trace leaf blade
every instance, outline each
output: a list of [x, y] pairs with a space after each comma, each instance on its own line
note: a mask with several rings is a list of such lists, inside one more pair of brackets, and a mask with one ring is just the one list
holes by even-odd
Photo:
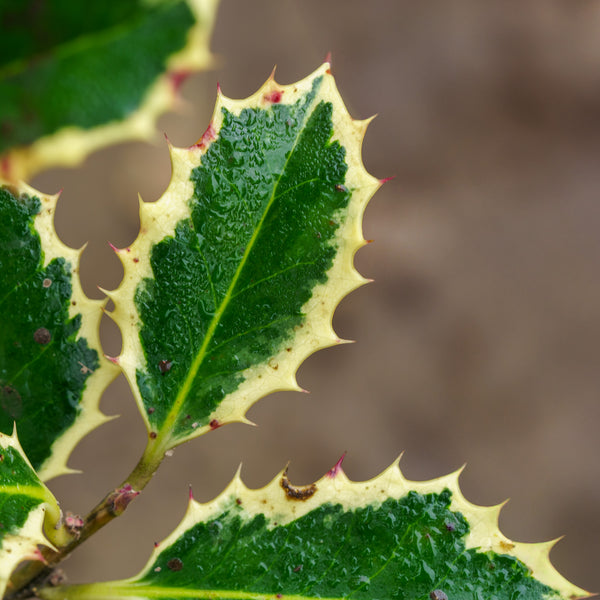
[[39, 560], [41, 556], [38, 549], [38, 545], [52, 546], [51, 542], [45, 537], [43, 532], [56, 541], [59, 534], [60, 509], [49, 489], [43, 484], [31, 466], [20, 445], [15, 430], [11, 436], [0, 433], [0, 522], [2, 526], [0, 530], [0, 597], [2, 597], [14, 568], [24, 560]]
[[0, 309], [2, 313], [2, 327], [0, 333], [0, 430], [6, 433], [12, 431], [14, 422], [18, 423], [21, 442], [32, 464], [43, 480], [71, 472], [67, 465], [68, 456], [82, 437], [109, 419], [99, 411], [100, 395], [118, 373], [118, 369], [103, 357], [99, 341], [98, 330], [103, 302], [90, 300], [84, 295], [77, 275], [80, 252], [67, 247], [57, 238], [53, 222], [58, 196], [46, 196], [21, 183], [17, 186], [0, 186], [0, 242], [3, 252], [0, 261]]
[[[3, 37], [0, 70], [0, 106], [2, 137], [0, 141], [0, 165], [2, 176], [11, 181], [26, 180], [36, 173], [51, 166], [76, 164], [98, 148], [130, 139], [151, 139], [155, 134], [154, 124], [159, 115], [173, 107], [181, 80], [190, 72], [208, 68], [212, 63], [208, 42], [214, 21], [218, 0], [162, 0], [150, 3], [133, 0], [98, 10], [58, 2], [38, 7], [23, 3], [7, 11], [2, 22], [13, 24]], [[32, 34], [30, 29], [38, 27], [38, 35]], [[27, 13], [27, 18], [23, 19], [20, 11]]]
[[367, 123], [354, 121], [348, 115], [326, 64], [303, 81], [284, 87], [271, 78], [255, 95], [241, 102], [219, 96], [211, 125], [198, 144], [188, 149], [171, 149], [173, 174], [169, 188], [158, 202], [140, 204], [141, 234], [131, 247], [118, 252], [126, 272], [119, 290], [108, 295], [115, 301], [114, 319], [123, 332], [123, 351], [119, 360], [133, 388], [149, 432], [169, 447], [228, 422], [243, 421], [249, 405], [273, 390], [298, 389], [294, 374], [300, 363], [317, 349], [341, 342], [331, 328], [332, 313], [341, 298], [365, 281], [352, 267], [352, 255], [364, 242], [361, 231], [362, 212], [380, 182], [368, 175], [360, 159], [360, 145]]
[[283, 472], [263, 489], [251, 490], [245, 487], [238, 475], [220, 496], [205, 505], [191, 500], [183, 521], [168, 538], [161, 542], [140, 574], [128, 580], [44, 591], [44, 598], [119, 598], [130, 596], [141, 598], [234, 598], [256, 600], [260, 598], [318, 598], [370, 600], [385, 597], [413, 599], [480, 597], [502, 599], [576, 598], [587, 594], [556, 573], [548, 558], [549, 544], [523, 544], [510, 541], [497, 529], [498, 507], [479, 507], [468, 502], [458, 488], [458, 472], [432, 481], [416, 482], [405, 480], [396, 463], [370, 482], [350, 482], [338, 467], [311, 486], [295, 487]]

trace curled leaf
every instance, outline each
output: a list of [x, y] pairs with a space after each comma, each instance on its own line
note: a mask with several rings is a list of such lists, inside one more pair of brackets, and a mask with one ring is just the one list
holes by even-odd
[[3, 597], [9, 578], [15, 567], [24, 560], [42, 560], [38, 545], [52, 546], [51, 540], [57, 542], [63, 530], [59, 527], [60, 517], [60, 510], [56, 501], [51, 493], [38, 477], [21, 448], [15, 430], [11, 436], [0, 433], [0, 597]]

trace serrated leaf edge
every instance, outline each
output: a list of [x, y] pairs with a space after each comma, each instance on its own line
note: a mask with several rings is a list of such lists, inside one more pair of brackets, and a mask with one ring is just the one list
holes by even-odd
[[[25, 523], [17, 533], [13, 533], [5, 536], [0, 545], [0, 598], [3, 597], [10, 576], [18, 564], [25, 560], [40, 560], [41, 556], [38, 549], [39, 544], [55, 549], [54, 545], [44, 536], [43, 532], [52, 537], [53, 532], [59, 532], [55, 527], [60, 521], [61, 517], [60, 509], [56, 500], [48, 488], [42, 486], [47, 493], [43, 502], [30, 513]], [[30, 468], [34, 471], [19, 442], [15, 426], [12, 435], [0, 434], [0, 449], [14, 448], [23, 458]]]
[[380, 474], [370, 480], [359, 482], [351, 481], [345, 474], [339, 464], [313, 485], [316, 491], [301, 501], [289, 498], [282, 486], [282, 479], [287, 477], [286, 468], [264, 487], [255, 489], [248, 488], [242, 481], [240, 466], [229, 486], [218, 496], [208, 503], [198, 503], [191, 496], [183, 519], [173, 532], [156, 547], [144, 569], [135, 577], [123, 581], [122, 583], [135, 582], [149, 572], [159, 555], [195, 524], [215, 518], [235, 505], [239, 505], [243, 510], [239, 511], [241, 517], [249, 520], [263, 513], [273, 528], [275, 523], [284, 525], [299, 518], [326, 503], [338, 504], [348, 511], [372, 505], [378, 505], [390, 498], [398, 499], [413, 491], [420, 494], [439, 493], [446, 489], [452, 492], [451, 510], [462, 513], [470, 525], [470, 531], [465, 540], [466, 548], [485, 552], [490, 551], [515, 557], [529, 568], [533, 577], [570, 600], [588, 597], [591, 593], [572, 584], [555, 569], [550, 560], [549, 553], [558, 540], [539, 543], [515, 542], [503, 535], [498, 526], [498, 517], [505, 502], [492, 506], [482, 506], [471, 503], [463, 495], [458, 481], [463, 468], [444, 476], [429, 480], [415, 481], [405, 478], [399, 466], [400, 458]]
[[10, 182], [28, 181], [36, 174], [49, 168], [59, 166], [73, 167], [81, 163], [89, 154], [102, 148], [127, 141], [150, 141], [156, 138], [156, 122], [161, 115], [175, 107], [179, 99], [177, 86], [172, 82], [172, 74], [179, 72], [192, 72], [210, 68], [214, 63], [214, 58], [208, 47], [213, 27], [219, 0], [186, 0], [198, 20], [188, 33], [188, 42], [182, 50], [170, 57], [166, 71], [151, 87], [141, 105], [123, 121], [113, 122], [90, 129], [75, 127], [65, 127], [55, 133], [42, 137], [30, 145], [13, 148], [0, 157], [0, 174]]
[[[325, 63], [308, 77], [294, 84], [284, 85], [276, 83], [273, 73], [257, 92], [243, 100], [229, 99], [219, 89], [213, 116], [207, 131], [213, 132], [210, 138], [216, 138], [222, 124], [222, 107], [237, 115], [245, 108], [266, 108], [271, 92], [281, 92], [285, 103], [291, 104], [311, 90], [316, 77], [324, 78], [314, 102], [329, 101], [333, 104], [334, 140], [338, 140], [346, 148], [348, 168], [346, 186], [353, 191], [348, 214], [335, 238], [340, 248], [327, 275], [327, 282], [316, 286], [311, 297], [301, 311], [308, 316], [290, 346], [271, 358], [268, 364], [250, 368], [243, 373], [245, 379], [234, 393], [229, 395], [210, 416], [221, 424], [236, 422], [250, 423], [245, 412], [259, 399], [275, 391], [302, 391], [296, 380], [296, 372], [302, 362], [316, 351], [342, 342], [332, 329], [333, 312], [343, 297], [368, 281], [357, 272], [353, 265], [353, 258], [356, 251], [366, 244], [362, 234], [362, 215], [370, 198], [381, 185], [380, 181], [368, 174], [362, 162], [361, 144], [370, 120], [355, 120], [351, 118], [335, 85], [329, 63]], [[176, 148], [169, 146], [172, 170], [171, 180], [164, 194], [155, 202], [145, 202], [140, 198], [140, 234], [130, 247], [116, 250], [125, 270], [120, 288], [106, 294], [116, 304], [111, 316], [122, 332], [123, 346], [118, 361], [130, 384], [148, 430], [150, 425], [136, 382], [136, 369], [145, 367], [144, 353], [139, 338], [139, 316], [132, 299], [141, 280], [152, 275], [150, 256], [153, 245], [167, 236], [173, 235], [177, 222], [190, 216], [187, 204], [179, 199], [192, 197], [194, 189], [190, 177], [191, 170], [200, 164], [202, 156], [207, 150], [211, 142], [204, 136], [197, 144], [188, 148]], [[196, 428], [192, 434], [177, 440], [177, 444], [205, 433], [212, 428], [207, 425]]]
[[[97, 427], [115, 418], [104, 414], [99, 409], [100, 398], [103, 392], [119, 373], [119, 369], [104, 357], [99, 336], [99, 329], [102, 311], [107, 299], [97, 300], [88, 298], [83, 291], [79, 277], [79, 266], [81, 255], [86, 246], [76, 250], [64, 244], [58, 236], [54, 227], [54, 217], [60, 194], [46, 195], [24, 183], [6, 184], [18, 195], [23, 194], [40, 199], [41, 208], [34, 220], [34, 226], [40, 237], [45, 267], [55, 258], [63, 258], [71, 264], [72, 301], [69, 307], [69, 317], [72, 318], [78, 314], [82, 315], [81, 326], [76, 338], [85, 338], [89, 347], [94, 349], [98, 354], [100, 365], [87, 379], [80, 406], [80, 412], [71, 426], [52, 446], [50, 457], [38, 468], [38, 475], [43, 482], [61, 475], [79, 472], [67, 466], [68, 458], [79, 441]], [[89, 367], [85, 365], [81, 365], [82, 370]]]

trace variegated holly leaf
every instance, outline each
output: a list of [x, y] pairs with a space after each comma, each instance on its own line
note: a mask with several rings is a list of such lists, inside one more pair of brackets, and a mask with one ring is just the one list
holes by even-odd
[[156, 203], [140, 203], [141, 233], [132, 246], [118, 251], [126, 272], [119, 290], [109, 294], [116, 307], [113, 316], [123, 334], [123, 350], [118, 360], [130, 382], [155, 448], [164, 450], [228, 422], [244, 421], [247, 409], [261, 397], [273, 391], [298, 389], [294, 374], [302, 361], [316, 350], [340, 342], [331, 327], [332, 313], [342, 297], [365, 281], [353, 268], [353, 254], [364, 243], [360, 225], [365, 205], [381, 182], [367, 174], [361, 161], [360, 146], [368, 121], [352, 121], [342, 102], [327, 63], [306, 79], [291, 85], [280, 86], [272, 77], [252, 97], [238, 102], [219, 94], [213, 119], [199, 143], [187, 149], [171, 149], [173, 175], [167, 190]]
[[11, 0], [0, 3], [0, 176], [9, 181], [26, 180], [39, 171], [52, 166], [74, 165], [98, 148], [129, 139], [148, 139], [154, 135], [154, 124], [158, 116], [173, 106], [179, 84], [188, 73], [208, 67], [212, 61], [208, 45], [218, 0], [122, 0], [118, 2], [80, 2], [60, 1], [40, 3], [36, 0]]
[[65, 246], [56, 235], [53, 220], [58, 196], [46, 196], [25, 185], [3, 187], [0, 183], [0, 431], [10, 433], [16, 421], [21, 443], [30, 461], [43, 480], [68, 472], [67, 461], [69, 454], [80, 439], [107, 419], [98, 409], [100, 394], [119, 371], [102, 356], [98, 335], [102, 302], [88, 299], [82, 291], [77, 273], [80, 252]]
[[57, 502], [46, 486], [41, 482], [24, 454], [14, 431], [12, 436], [0, 433], [0, 597], [3, 597], [11, 573], [18, 564], [25, 560], [38, 560], [42, 558], [38, 545], [52, 546], [52, 542], [59, 543], [64, 532], [60, 523], [61, 514]]
[[559, 600], [571, 600], [588, 594], [567, 581], [551, 565], [548, 555], [553, 543], [527, 544], [510, 541], [499, 531], [497, 523], [501, 506], [479, 507], [465, 500], [458, 486], [458, 473], [430, 481], [418, 482], [405, 480], [396, 463], [373, 480], [355, 483], [348, 480], [338, 463], [326, 476], [311, 486], [296, 487], [290, 483], [285, 472], [262, 489], [252, 490], [245, 487], [238, 475], [220, 496], [208, 504], [198, 504], [191, 498], [184, 520], [169, 537], [157, 545], [147, 565], [138, 576], [128, 580], [44, 590], [40, 595], [47, 600], [116, 600], [125, 597], [150, 600], [205, 599], [259, 600], [263, 599], [306, 600], [314, 598], [369, 600], [385, 598], [408, 600]]

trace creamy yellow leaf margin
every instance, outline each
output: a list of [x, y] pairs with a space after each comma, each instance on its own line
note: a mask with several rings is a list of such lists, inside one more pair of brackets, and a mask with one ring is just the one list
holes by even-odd
[[[59, 525], [61, 518], [61, 512], [56, 500], [48, 488], [41, 483], [39, 487], [33, 488], [16, 485], [17, 493], [32, 496], [43, 502], [30, 512], [25, 523], [19, 530], [5, 536], [0, 543], [0, 599], [4, 595], [10, 576], [17, 565], [26, 560], [39, 560], [43, 558], [37, 546], [42, 545], [54, 548], [49, 539], [57, 543], [61, 543], [63, 530]], [[0, 453], [10, 447], [17, 451], [28, 465], [33, 470], [19, 443], [15, 428], [11, 436], [0, 433]], [[0, 494], [7, 492], [6, 485], [0, 489]], [[48, 538], [43, 536], [44, 530]]]
[[[376, 477], [365, 482], [353, 482], [345, 475], [339, 463], [326, 475], [310, 486], [304, 486], [308, 493], [302, 494], [303, 487], [297, 488], [304, 500], [290, 499], [284, 486], [290, 488], [285, 469], [263, 488], [249, 489], [242, 481], [239, 469], [229, 486], [215, 499], [207, 503], [199, 503], [191, 497], [184, 518], [171, 534], [156, 546], [146, 565], [139, 574], [132, 578], [111, 582], [42, 590], [42, 597], [49, 600], [84, 598], [90, 600], [97, 598], [117, 600], [124, 597], [144, 600], [150, 597], [138, 582], [153, 569], [158, 557], [196, 524], [210, 521], [236, 506], [236, 515], [249, 522], [258, 515], [265, 515], [268, 526], [285, 525], [326, 504], [340, 505], [344, 510], [349, 511], [368, 506], [377, 507], [388, 499], [401, 499], [412, 491], [421, 494], [440, 493], [447, 489], [452, 492], [451, 510], [462, 513], [470, 525], [470, 532], [465, 540], [466, 548], [513, 556], [529, 567], [534, 578], [560, 593], [565, 600], [589, 597], [589, 593], [566, 580], [551, 564], [548, 554], [556, 541], [544, 543], [524, 543], [512, 541], [502, 534], [498, 526], [498, 517], [503, 504], [487, 507], [475, 505], [464, 498], [459, 485], [459, 477], [462, 469], [442, 477], [424, 481], [406, 480], [400, 469], [398, 460]], [[238, 592], [227, 592], [226, 597], [237, 598], [275, 600], [275, 595]], [[193, 597], [211, 598], [220, 597], [218, 592], [203, 589], [201, 596], [196, 589]], [[192, 597], [184, 592], [181, 596]]]
[[462, 513], [470, 525], [470, 531], [465, 541], [467, 549], [476, 549], [514, 556], [530, 568], [533, 576], [542, 583], [560, 592], [563, 597], [571, 600], [589, 596], [588, 592], [572, 584], [556, 571], [549, 559], [549, 553], [557, 540], [540, 543], [529, 543], [515, 542], [503, 535], [498, 526], [498, 518], [504, 503], [488, 507], [473, 504], [464, 497], [459, 485], [459, 479], [462, 469], [442, 477], [424, 481], [412, 481], [403, 476], [398, 460], [372, 480], [361, 482], [352, 482], [338, 465], [314, 484], [315, 492], [300, 502], [289, 498], [282, 485], [286, 472], [282, 472], [263, 488], [251, 489], [245, 486], [238, 471], [229, 486], [215, 499], [207, 503], [199, 503], [191, 498], [183, 521], [160, 545], [153, 553], [147, 565], [137, 579], [147, 573], [162, 550], [173, 543], [194, 524], [207, 521], [227, 510], [240, 499], [242, 509], [239, 514], [249, 520], [260, 514], [264, 514], [270, 522], [284, 525], [299, 518], [324, 504], [339, 504], [347, 511], [372, 505], [377, 506], [389, 498], [400, 499], [412, 491], [422, 494], [440, 493], [446, 488], [452, 492], [451, 510]]
[[[244, 380], [234, 392], [227, 396], [211, 416], [221, 424], [236, 422], [249, 422], [245, 415], [250, 406], [269, 393], [288, 390], [301, 390], [296, 381], [296, 371], [304, 360], [319, 349], [342, 343], [332, 328], [333, 313], [342, 298], [368, 281], [357, 272], [353, 265], [353, 258], [356, 251], [366, 244], [362, 234], [362, 215], [369, 200], [383, 182], [367, 173], [362, 161], [361, 144], [370, 120], [355, 120], [351, 118], [338, 91], [328, 62], [306, 78], [294, 84], [280, 86], [272, 75], [256, 93], [244, 100], [229, 99], [219, 91], [213, 116], [206, 135], [195, 145], [189, 148], [170, 148], [172, 175], [168, 188], [158, 201], [150, 203], [140, 200], [140, 234], [131, 246], [116, 251], [124, 267], [124, 277], [119, 289], [106, 293], [115, 305], [112, 317], [121, 330], [123, 341], [122, 352], [117, 361], [126, 375], [149, 431], [150, 427], [136, 380], [136, 369], [145, 369], [145, 359], [139, 336], [141, 322], [133, 300], [138, 285], [145, 278], [153, 276], [150, 261], [152, 247], [167, 236], [173, 235], [178, 221], [191, 217], [187, 201], [194, 193], [190, 172], [199, 165], [210, 144], [210, 140], [218, 137], [223, 118], [223, 108], [238, 116], [244, 108], [267, 108], [273, 93], [281, 92], [282, 103], [292, 104], [311, 92], [314, 79], [324, 77], [312, 106], [324, 101], [333, 105], [333, 138], [345, 148], [348, 167], [345, 185], [353, 193], [346, 218], [340, 226], [335, 240], [339, 250], [327, 275], [327, 281], [314, 289], [312, 297], [301, 309], [306, 319], [287, 349], [272, 357], [267, 364], [250, 368], [242, 373]], [[179, 439], [177, 444], [211, 430], [207, 425], [199, 427], [187, 438]]]
[[36, 174], [51, 167], [64, 166], [75, 166], [81, 163], [90, 153], [114, 144], [135, 140], [148, 141], [153, 139], [156, 133], [155, 124], [160, 115], [172, 109], [178, 99], [178, 91], [169, 74], [175, 72], [192, 72], [210, 68], [214, 62], [214, 58], [209, 49], [209, 45], [219, 0], [186, 0], [196, 18], [196, 23], [189, 32], [186, 46], [179, 52], [170, 57], [166, 71], [149, 90], [140, 107], [122, 121], [113, 122], [90, 129], [75, 127], [66, 127], [53, 134], [41, 138], [29, 146], [16, 147], [3, 155], [2, 176], [11, 181], [28, 181]]
[[[23, 183], [14, 185], [5, 183], [16, 196], [23, 194], [39, 198], [42, 206], [34, 221], [34, 226], [40, 237], [45, 267], [55, 258], [63, 257], [71, 266], [72, 300], [69, 309], [69, 318], [81, 313], [81, 326], [76, 339], [84, 338], [90, 348], [96, 350], [101, 365], [88, 376], [79, 407], [80, 411], [73, 424], [54, 443], [51, 449], [52, 455], [38, 468], [38, 475], [43, 482], [58, 476], [78, 472], [66, 466], [69, 456], [80, 440], [97, 427], [113, 418], [105, 415], [99, 409], [100, 398], [105, 389], [119, 373], [118, 369], [104, 357], [99, 336], [99, 328], [102, 309], [107, 300], [96, 300], [88, 298], [83, 291], [78, 273], [80, 258], [85, 246], [77, 250], [66, 246], [57, 235], [54, 226], [54, 218], [59, 195], [46, 195]], [[88, 369], [88, 365], [81, 365], [81, 369]], [[0, 179], [0, 187], [4, 184]]]

